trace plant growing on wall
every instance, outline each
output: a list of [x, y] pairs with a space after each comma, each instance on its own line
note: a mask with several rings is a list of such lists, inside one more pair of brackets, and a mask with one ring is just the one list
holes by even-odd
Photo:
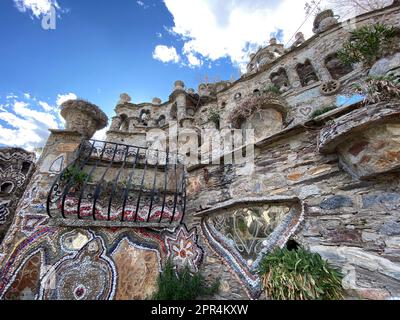
[[345, 42], [342, 49], [338, 51], [338, 57], [346, 65], [362, 62], [367, 66], [371, 66], [375, 62], [382, 57], [391, 54], [396, 45], [396, 38], [399, 33], [399, 29], [395, 27], [387, 26], [381, 23], [375, 24], [376, 25], [362, 27], [352, 32], [349, 40]]
[[341, 284], [343, 276], [329, 265], [327, 261], [323, 260], [320, 255], [308, 251], [301, 248], [296, 250], [278, 249], [268, 255], [261, 261], [258, 272], [262, 278], [264, 288], [266, 292], [267, 296], [275, 300], [336, 300], [343, 299], [344, 290]]
[[266, 100], [271, 99], [279, 99], [280, 95], [279, 88], [272, 85], [261, 91], [257, 92], [257, 93], [247, 97], [246, 99], [243, 99], [231, 113], [227, 119], [232, 123], [234, 127], [239, 127], [241, 122], [251, 116], [255, 113], [260, 111]]
[[392, 100], [396, 100], [400, 99], [400, 82], [395, 77], [387, 76], [382, 77], [369, 77], [365, 82], [358, 84], [354, 85], [354, 89], [356, 93], [360, 94], [365, 96], [364, 101], [365, 104], [373, 104], [381, 102], [387, 102]]
[[73, 166], [71, 167], [66, 169], [64, 173], [64, 179], [67, 181], [73, 181], [76, 185], [81, 186], [86, 180], [90, 180], [88, 174], [79, 168], [75, 166]]
[[316, 110], [311, 114], [310, 118], [313, 119], [322, 115], [337, 108], [337, 106], [335, 105], [329, 105], [331, 106], [326, 106], [322, 108]]
[[209, 110], [208, 117], [208, 121], [210, 121], [214, 123], [217, 129], [221, 128], [220, 127], [220, 119], [221, 117], [219, 112], [218, 109], [214, 108], [212, 108]]
[[211, 286], [207, 286], [205, 279], [200, 273], [192, 274], [188, 266], [179, 271], [176, 271], [172, 262], [169, 259], [166, 264], [165, 269], [160, 275], [157, 282], [158, 286], [158, 290], [153, 297], [154, 300], [194, 300], [198, 298], [214, 296], [214, 294], [218, 293], [220, 285], [219, 281], [214, 282]]

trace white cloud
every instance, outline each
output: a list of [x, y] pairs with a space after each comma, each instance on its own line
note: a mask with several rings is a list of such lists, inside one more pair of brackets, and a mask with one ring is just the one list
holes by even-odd
[[42, 147], [46, 141], [49, 135], [48, 129], [58, 129], [63, 127], [63, 123], [59, 117], [59, 113], [58, 108], [54, 107], [47, 103], [42, 101], [37, 102], [37, 99], [28, 93], [20, 96], [13, 94], [8, 95], [7, 102], [11, 97], [12, 101], [6, 104], [2, 104], [0, 110], [0, 144], [4, 145], [21, 147], [32, 152], [37, 147]]
[[189, 52], [187, 55], [187, 57], [189, 64], [190, 67], [199, 67], [203, 65], [203, 64], [202, 60], [201, 60], [195, 56], [192, 52]]
[[47, 102], [39, 101], [38, 103], [43, 109], [43, 110], [48, 112], [56, 110], [55, 109], [55, 107], [49, 105]]
[[[208, 0], [194, 0], [190, 1], [172, 0], [164, 0], [166, 6], [174, 18], [174, 25], [171, 30], [175, 35], [184, 40], [183, 53], [189, 61], [189, 65], [196, 65], [202, 60], [208, 59], [212, 61], [225, 57], [230, 58], [234, 64], [242, 66], [248, 62], [248, 56], [260, 46], [268, 43], [271, 34], [280, 29], [284, 30], [283, 39], [286, 44], [304, 21], [305, 17], [304, 7], [306, 0], [226, 0], [222, 1]], [[312, 15], [300, 30], [307, 36], [312, 36]], [[187, 14], [192, 11], [196, 14]]]
[[17, 9], [21, 12], [31, 12], [31, 14], [37, 18], [39, 18], [44, 15], [49, 13], [50, 12], [52, 7], [55, 7], [56, 9], [60, 9], [59, 4], [58, 6], [57, 0], [14, 0], [14, 3]]
[[24, 102], [16, 101], [13, 108], [15, 113], [16, 114], [26, 119], [34, 120], [34, 121], [47, 125], [51, 128], [57, 129], [58, 128], [58, 124], [53, 114], [38, 111], [28, 108], [29, 104], [28, 104]]
[[70, 93], [66, 94], [58, 94], [56, 103], [58, 107], [59, 106], [60, 106], [65, 102], [69, 100], [75, 100], [77, 99], [77, 95], [73, 93]]
[[178, 63], [180, 61], [180, 57], [177, 53], [177, 52], [174, 46], [170, 47], [163, 45], [157, 45], [153, 53], [153, 58], [160, 61], [165, 63], [170, 62]]
[[12, 93], [8, 95], [7, 94], [6, 99], [9, 100], [14, 99], [19, 97]]

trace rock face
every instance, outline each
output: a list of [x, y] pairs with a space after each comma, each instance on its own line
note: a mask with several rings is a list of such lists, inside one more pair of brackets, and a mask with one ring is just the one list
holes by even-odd
[[369, 75], [373, 77], [385, 76], [390, 75], [399, 75], [397, 74], [400, 70], [400, 53], [396, 53], [395, 55], [388, 57], [386, 57], [376, 62], [371, 68], [369, 72]]
[[[104, 145], [114, 146], [86, 153], [87, 141], [96, 131], [106, 126], [107, 118], [99, 108], [85, 101], [70, 101], [63, 105], [62, 113], [67, 121], [67, 130], [53, 130], [26, 191], [18, 204], [12, 224], [0, 248], [0, 299], [148, 299], [157, 291], [157, 277], [169, 258], [180, 268], [187, 264], [192, 272], [201, 271], [208, 282], [221, 279], [221, 290], [213, 299], [268, 299], [262, 293], [261, 280], [255, 269], [261, 259], [275, 248], [299, 245], [319, 253], [345, 275], [343, 283], [350, 297], [368, 299], [391, 299], [400, 296], [400, 186], [399, 181], [400, 145], [400, 103], [398, 99], [374, 105], [346, 104], [311, 120], [313, 112], [336, 103], [340, 97], [351, 91], [354, 83], [365, 80], [369, 72], [357, 65], [345, 67], [338, 59], [337, 52], [349, 35], [348, 28], [337, 22], [333, 12], [325, 12], [317, 17], [314, 27], [317, 34], [307, 41], [299, 34], [295, 44], [287, 50], [275, 39], [252, 55], [246, 73], [236, 81], [200, 84], [198, 92], [185, 88], [183, 81], [176, 81], [171, 94], [165, 102], [156, 99], [148, 103], [134, 104], [127, 95], [122, 95]], [[64, 195], [83, 194], [81, 202], [69, 199], [64, 213], [52, 198], [62, 199], [63, 170], [76, 165], [88, 174], [95, 168], [85, 191], [79, 182]], [[358, 27], [378, 22], [400, 27], [400, 6], [390, 7], [357, 17]], [[244, 115], [238, 128], [255, 130], [256, 141], [234, 143], [228, 139], [234, 125], [231, 115]], [[371, 70], [370, 74], [386, 74], [398, 71], [400, 64], [397, 55], [381, 59]], [[19, 181], [21, 168], [12, 167], [10, 171], [0, 162], [0, 174], [12, 180], [0, 179], [6, 192]], [[244, 104], [265, 93], [279, 95], [279, 103], [264, 102], [256, 105]], [[84, 212], [84, 217], [66, 226], [63, 215]], [[155, 155], [154, 147], [168, 147], [171, 157]], [[202, 139], [206, 132], [215, 132], [217, 127], [221, 129], [215, 141]], [[0, 209], [0, 219], [12, 217], [3, 205]], [[195, 163], [183, 164], [187, 153], [194, 154]], [[180, 166], [174, 169], [173, 159], [179, 159]], [[76, 180], [87, 177], [79, 171]], [[229, 148], [220, 147], [226, 138]], [[249, 107], [251, 112], [247, 113], [241, 107]], [[163, 202], [165, 195], [165, 206], [154, 206]], [[113, 192], [118, 195], [109, 201]], [[166, 171], [168, 161], [172, 169]], [[138, 218], [141, 224], [133, 225]]]

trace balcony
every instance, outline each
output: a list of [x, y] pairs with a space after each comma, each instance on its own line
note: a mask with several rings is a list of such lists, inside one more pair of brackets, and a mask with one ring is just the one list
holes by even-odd
[[181, 224], [184, 215], [186, 204], [186, 185], [185, 166], [177, 154], [169, 153], [140, 147], [95, 140], [86, 140], [81, 143], [74, 161], [57, 177], [50, 190], [47, 201], [47, 210], [52, 225], [76, 227], [107, 227], [111, 228], [126, 227], [133, 227], [170, 228]]

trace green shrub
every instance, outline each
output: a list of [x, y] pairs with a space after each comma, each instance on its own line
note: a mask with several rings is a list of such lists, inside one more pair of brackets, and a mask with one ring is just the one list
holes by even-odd
[[266, 93], [271, 93], [275, 95], [279, 95], [281, 94], [279, 89], [278, 87], [274, 85], [271, 85], [267, 87], [264, 91]]
[[209, 288], [206, 284], [205, 278], [199, 273], [192, 274], [188, 266], [177, 272], [175, 270], [172, 262], [168, 261], [166, 264], [165, 269], [159, 276], [157, 282], [158, 286], [158, 290], [153, 297], [153, 300], [195, 300], [198, 298], [213, 296], [214, 294], [218, 293], [220, 285], [219, 281], [214, 282]]
[[311, 115], [311, 119], [313, 119], [324, 114], [337, 108], [337, 106], [333, 105], [329, 106], [327, 106], [320, 109], [315, 110]]
[[329, 265], [327, 261], [323, 260], [320, 255], [312, 253], [301, 248], [296, 250], [290, 251], [286, 249], [279, 249], [264, 257], [259, 267], [259, 273], [262, 278], [265, 291], [267, 296], [275, 300], [336, 300], [343, 299], [344, 290], [341, 284], [343, 276]]
[[396, 37], [399, 31], [397, 28], [384, 25], [384, 24], [379, 23], [371, 26], [364, 26], [352, 32], [349, 40], [345, 42], [342, 49], [338, 51], [338, 57], [343, 63], [348, 65], [350, 64], [362, 62], [368, 66], [370, 66], [376, 61], [382, 57], [390, 53], [394, 46]]
[[90, 180], [88, 174], [79, 168], [75, 166], [73, 166], [71, 167], [66, 169], [63, 176], [66, 181], [71, 180], [76, 184], [78, 185], [82, 185], [86, 180]]

